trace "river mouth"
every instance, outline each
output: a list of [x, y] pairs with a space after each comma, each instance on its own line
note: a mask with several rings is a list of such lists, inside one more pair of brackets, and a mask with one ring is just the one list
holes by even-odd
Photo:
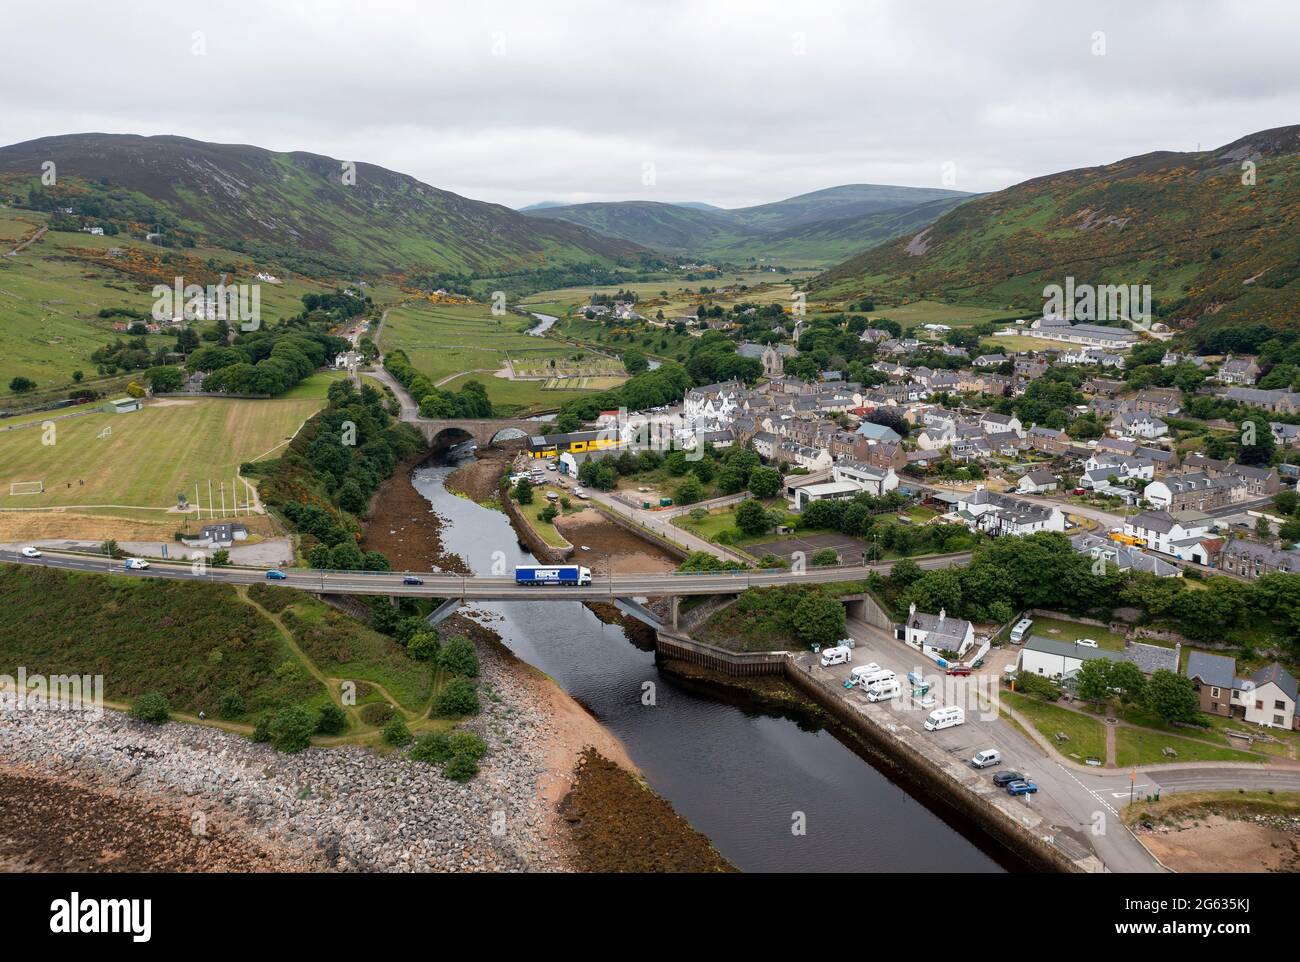
[[[581, 603], [544, 602], [479, 603], [463, 614], [494, 631], [516, 656], [551, 677], [620, 740], [650, 786], [696, 829], [705, 834], [724, 857], [742, 871], [823, 872], [996, 872], [1026, 868], [1011, 853], [904, 777], [891, 777], [887, 764], [824, 719], [774, 707], [745, 692], [661, 668], [654, 654], [634, 645], [620, 624], [605, 621]], [[497, 572], [534, 559], [521, 546], [506, 516], [446, 490], [446, 479], [468, 456], [464, 448], [439, 454], [412, 471], [410, 481], [439, 519], [440, 555], [458, 558], [470, 571]]]

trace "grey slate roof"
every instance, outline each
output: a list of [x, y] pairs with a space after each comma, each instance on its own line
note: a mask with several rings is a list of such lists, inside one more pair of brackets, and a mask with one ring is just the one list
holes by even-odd
[[1235, 687], [1235, 660], [1230, 657], [1192, 650], [1189, 654], [1186, 672], [1187, 676], [1210, 686], [1231, 689]]

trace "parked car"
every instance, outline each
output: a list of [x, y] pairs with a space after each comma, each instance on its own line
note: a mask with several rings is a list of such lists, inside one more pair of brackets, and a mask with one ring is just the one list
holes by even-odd
[[1026, 778], [1022, 773], [1011, 770], [1001, 770], [993, 774], [992, 779], [995, 786], [1002, 787], [1012, 782], [1018, 781], [1022, 781]]
[[1010, 782], [1006, 786], [1007, 793], [1012, 796], [1017, 796], [1037, 793], [1038, 789], [1036, 783], [1028, 780], [1019, 780]]
[[403, 577], [403, 585], [414, 586], [420, 586], [424, 584], [424, 580], [414, 576], [408, 575]]
[[21, 553], [24, 557], [33, 558], [38, 558], [42, 556], [41, 552], [37, 548], [30, 546], [26, 546], [21, 549]]
[[972, 674], [972, 670], [969, 666], [961, 665], [951, 665], [947, 668], [946, 673], [951, 676], [968, 676]]
[[268, 570], [265, 574], [265, 578], [268, 580], [287, 580], [287, 574], [281, 570]]
[[1000, 751], [994, 748], [989, 748], [978, 752], [971, 758], [971, 763], [974, 768], [981, 769], [993, 766], [1001, 762], [1001, 758]]

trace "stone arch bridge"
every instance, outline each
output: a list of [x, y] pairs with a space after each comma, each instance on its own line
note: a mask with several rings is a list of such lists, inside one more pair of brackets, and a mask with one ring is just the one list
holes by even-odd
[[420, 418], [411, 422], [422, 431], [428, 444], [432, 447], [442, 444], [455, 444], [471, 438], [482, 448], [503, 440], [523, 439], [542, 432], [545, 427], [543, 422], [519, 419], [429, 419]]

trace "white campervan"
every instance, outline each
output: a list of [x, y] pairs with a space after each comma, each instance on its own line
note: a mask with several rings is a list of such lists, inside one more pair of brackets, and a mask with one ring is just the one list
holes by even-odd
[[828, 648], [822, 651], [820, 663], [822, 668], [848, 663], [851, 658], [851, 653], [849, 648], [839, 646]]
[[901, 691], [901, 687], [896, 677], [888, 680], [878, 681], [865, 688], [866, 696], [869, 702], [878, 702], [898, 697]]
[[964, 709], [958, 706], [945, 706], [931, 711], [924, 724], [925, 731], [934, 731], [956, 726], [964, 723], [965, 719]]
[[859, 685], [864, 677], [881, 671], [881, 666], [874, 662], [864, 665], [855, 667], [850, 671], [849, 684], [853, 686]]
[[873, 686], [889, 682], [897, 682], [896, 674], [890, 670], [877, 668], [876, 671], [862, 675], [857, 678], [857, 685], [865, 691]]
[[1010, 639], [1012, 643], [1018, 644], [1022, 642], [1031, 628], [1033, 623], [1031, 619], [1023, 619], [1014, 626], [1010, 633]]

